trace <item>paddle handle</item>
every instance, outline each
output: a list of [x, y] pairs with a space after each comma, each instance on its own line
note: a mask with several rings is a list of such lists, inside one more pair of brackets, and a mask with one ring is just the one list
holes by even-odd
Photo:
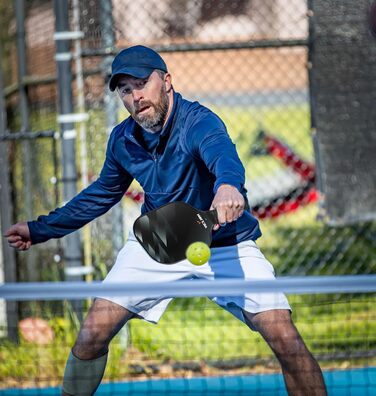
[[203, 213], [207, 220], [210, 222], [212, 227], [216, 224], [218, 224], [218, 219], [217, 210], [215, 209], [212, 210], [204, 212]]

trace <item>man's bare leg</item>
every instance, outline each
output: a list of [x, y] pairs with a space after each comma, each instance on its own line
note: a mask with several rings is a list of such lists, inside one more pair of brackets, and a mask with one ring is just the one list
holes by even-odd
[[322, 396], [327, 395], [322, 373], [318, 364], [307, 348], [298, 331], [292, 321], [290, 311], [286, 310], [271, 310], [253, 315], [243, 311], [249, 321], [260, 333], [271, 348], [279, 361], [281, 366], [285, 382], [289, 395], [300, 396]]

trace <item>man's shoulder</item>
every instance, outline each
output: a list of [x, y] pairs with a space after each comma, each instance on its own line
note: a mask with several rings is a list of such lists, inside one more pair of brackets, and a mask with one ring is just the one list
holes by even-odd
[[210, 112], [210, 111], [207, 107], [203, 105], [198, 101], [192, 101], [185, 98], [181, 97], [180, 104], [180, 108], [184, 111], [188, 113], [196, 112], [197, 113], [203, 113]]
[[190, 101], [186, 99], [182, 99], [181, 102], [182, 113], [184, 114], [187, 124], [191, 126], [202, 122], [206, 123], [206, 122], [223, 125], [223, 123], [219, 116], [207, 107], [199, 102], [197, 101]]

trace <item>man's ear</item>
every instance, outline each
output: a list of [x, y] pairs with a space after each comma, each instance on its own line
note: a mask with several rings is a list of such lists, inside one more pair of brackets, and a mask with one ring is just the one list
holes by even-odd
[[172, 77], [170, 73], [166, 73], [164, 77], [164, 82], [167, 94], [168, 93], [169, 93], [173, 87], [172, 86]]

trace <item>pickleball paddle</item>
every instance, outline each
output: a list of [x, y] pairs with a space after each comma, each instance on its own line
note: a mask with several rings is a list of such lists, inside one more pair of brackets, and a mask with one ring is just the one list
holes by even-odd
[[212, 239], [212, 229], [218, 222], [216, 210], [206, 211], [198, 210], [186, 203], [178, 201], [167, 204], [144, 214], [137, 218], [133, 227], [134, 234], [139, 242], [150, 256], [159, 263], [168, 264], [173, 264], [186, 258], [185, 253], [189, 245], [194, 242], [203, 242], [210, 246]]

